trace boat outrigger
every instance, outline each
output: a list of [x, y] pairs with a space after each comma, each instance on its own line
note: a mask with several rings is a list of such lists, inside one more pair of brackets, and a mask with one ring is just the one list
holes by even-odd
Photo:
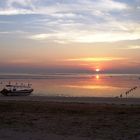
[[29, 84], [26, 86], [22, 84], [23, 85], [19, 85], [17, 84], [13, 85], [9, 83], [9, 84], [4, 87], [1, 92], [1, 94], [3, 94], [5, 96], [25, 96], [30, 95], [33, 91], [33, 89], [32, 89], [30, 84]]

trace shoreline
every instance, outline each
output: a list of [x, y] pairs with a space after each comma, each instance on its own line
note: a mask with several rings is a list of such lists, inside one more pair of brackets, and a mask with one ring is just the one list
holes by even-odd
[[49, 102], [61, 102], [68, 103], [66, 102], [71, 103], [88, 103], [92, 104], [90, 103], [97, 104], [113, 104], [120, 105], [118, 104], [133, 105], [140, 105], [140, 98], [121, 98], [105, 97], [68, 97], [52, 96], [0, 96], [0, 101], [32, 101]]
[[35, 98], [26, 98], [22, 99], [16, 98], [9, 98], [9, 101], [5, 96], [5, 100], [0, 99], [0, 139], [5, 140], [19, 140], [19, 138], [22, 140], [53, 140], [51, 139], [60, 140], [94, 140], [92, 139], [99, 140], [107, 140], [111, 139], [116, 140], [125, 140], [123, 139], [132, 140], [132, 139], [139, 140], [140, 138], [140, 105], [136, 104], [134, 105], [130, 104], [126, 104], [98, 103], [93, 102], [93, 103], [87, 102], [89, 103], [77, 102], [62, 102], [54, 100], [43, 99], [43, 97], [39, 100], [35, 100]]

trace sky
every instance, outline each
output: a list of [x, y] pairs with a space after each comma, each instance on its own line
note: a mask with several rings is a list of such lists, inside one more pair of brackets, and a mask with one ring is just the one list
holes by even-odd
[[77, 73], [87, 73], [96, 72], [96, 69], [100, 69], [100, 72], [105, 73], [140, 73], [140, 4], [140, 0], [68, 0], [0, 0], [0, 73]]

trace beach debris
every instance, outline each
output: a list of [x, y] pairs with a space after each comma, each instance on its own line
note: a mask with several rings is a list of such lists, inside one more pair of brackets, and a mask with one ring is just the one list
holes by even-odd
[[[134, 87], [126, 91], [125, 93], [126, 99], [127, 97], [130, 93], [138, 88], [138, 86], [134, 86]], [[123, 98], [123, 94], [119, 94], [121, 95], [118, 97]]]
[[127, 95], [129, 92], [128, 90], [127, 92], [125, 92], [126, 97], [127, 99]]
[[125, 92], [126, 98], [128, 94], [132, 92], [132, 91], [137, 89], [139, 87], [135, 86], [129, 90]]

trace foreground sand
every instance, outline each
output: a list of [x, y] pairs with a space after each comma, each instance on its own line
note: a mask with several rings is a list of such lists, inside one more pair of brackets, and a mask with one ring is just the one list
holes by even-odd
[[52, 100], [48, 101], [44, 100], [34, 101], [28, 98], [17, 100], [16, 101], [14, 96], [14, 98], [10, 98], [6, 100], [6, 98], [0, 100], [0, 140], [60, 140], [140, 140], [140, 104], [127, 104], [97, 103], [85, 102], [87, 103], [81, 102], [80, 103], [74, 102], [64, 102]]

